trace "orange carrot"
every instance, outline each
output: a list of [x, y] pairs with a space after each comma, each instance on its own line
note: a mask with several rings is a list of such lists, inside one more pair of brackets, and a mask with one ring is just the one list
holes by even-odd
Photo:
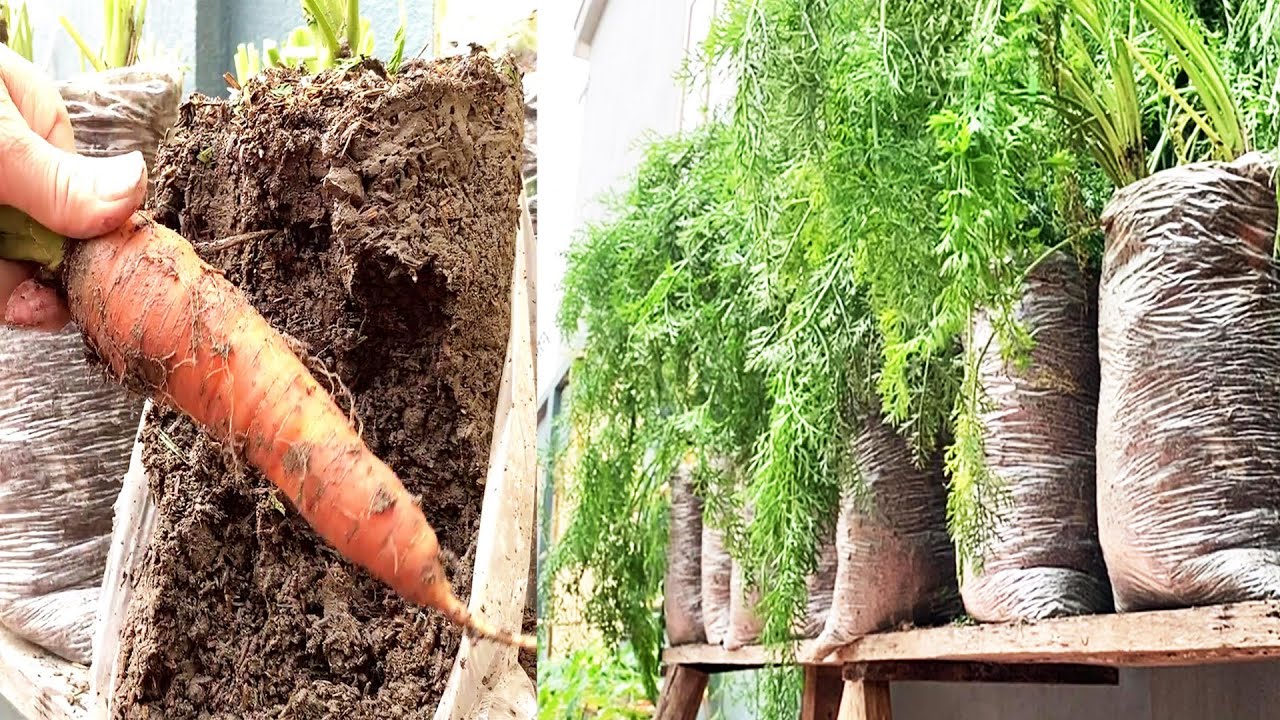
[[339, 407], [293, 352], [287, 342], [219, 271], [202, 261], [182, 237], [138, 213], [121, 228], [97, 239], [69, 243], [61, 271], [71, 313], [91, 348], [118, 380], [187, 415], [213, 437], [225, 443], [285, 493], [316, 532], [348, 559], [359, 564], [410, 601], [439, 610], [473, 635], [527, 648], [534, 648], [534, 639], [493, 627], [471, 613], [453, 592], [441, 565], [437, 537], [413, 498], [391, 469], [370, 451]]

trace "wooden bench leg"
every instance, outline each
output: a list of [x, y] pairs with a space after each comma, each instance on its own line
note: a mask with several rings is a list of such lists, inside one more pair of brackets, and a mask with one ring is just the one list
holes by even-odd
[[892, 720], [890, 688], [889, 683], [856, 680], [845, 682], [838, 720]]
[[696, 720], [709, 679], [708, 674], [688, 666], [676, 665], [670, 667], [663, 684], [655, 714], [655, 720]]
[[804, 671], [805, 675], [801, 709], [801, 720], [837, 720], [844, 683], [840, 667], [828, 666], [805, 666]]

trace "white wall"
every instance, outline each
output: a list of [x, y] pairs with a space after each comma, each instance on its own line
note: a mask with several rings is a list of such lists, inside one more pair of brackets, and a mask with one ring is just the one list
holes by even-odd
[[689, 47], [701, 41], [720, 0], [607, 0], [585, 57], [574, 57], [578, 34], [574, 25], [586, 0], [561, 0], [542, 4], [539, 43], [540, 74], [546, 78], [541, 89], [539, 128], [539, 183], [541, 187], [538, 248], [538, 377], [540, 402], [545, 400], [552, 385], [559, 380], [570, 358], [569, 344], [556, 327], [555, 318], [562, 296], [560, 281], [564, 272], [564, 254], [584, 223], [602, 217], [601, 199], [627, 179], [639, 158], [639, 148], [649, 136], [671, 134], [696, 122], [706, 101], [705, 91], [686, 88], [676, 79]]
[[[1156, 720], [1151, 713], [1151, 670], [1122, 670], [1118, 686], [1070, 686], [916, 683], [901, 683], [892, 687], [892, 701], [895, 720], [1064, 720]], [[1228, 717], [1164, 715], [1159, 720], [1232, 720]]]
[[638, 146], [650, 133], [669, 134], [679, 129], [681, 101], [685, 94], [675, 78], [684, 56], [684, 29], [688, 15], [688, 0], [611, 0], [606, 7], [593, 40], [583, 107], [582, 153], [577, 192], [578, 204], [584, 218], [599, 217], [598, 198], [628, 174], [639, 159]]
[[557, 0], [543, 3], [539, 11], [538, 63], [540, 78], [538, 142], [539, 222], [536, 253], [537, 271], [537, 377], [540, 402], [546, 397], [568, 359], [567, 350], [556, 328], [555, 316], [561, 300], [560, 281], [564, 271], [563, 253], [567, 250], [578, 221], [577, 196], [579, 160], [582, 152], [583, 96], [586, 80], [586, 61], [574, 56], [574, 21], [579, 0]]
[[1146, 670], [1122, 670], [1119, 687], [1078, 687], [967, 685], [948, 685], [925, 683], [902, 684], [892, 689], [895, 720], [1185, 720], [1274, 720], [1280, 716], [1280, 665], [1273, 662]]
[[[924, 683], [899, 683], [891, 688], [894, 720], [1275, 720], [1280, 717], [1280, 663], [1257, 662], [1199, 667], [1158, 669], [1122, 669], [1118, 686], [1070, 686]], [[713, 696], [718, 686], [723, 695], [703, 717], [715, 720], [749, 720], [753, 717], [751, 695], [753, 691], [749, 673], [733, 673], [713, 677]]]

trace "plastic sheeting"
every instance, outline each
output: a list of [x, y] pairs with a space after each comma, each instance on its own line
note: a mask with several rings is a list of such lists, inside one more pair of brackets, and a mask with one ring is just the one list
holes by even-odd
[[[817, 555], [817, 570], [806, 580], [807, 596], [806, 611], [795, 627], [795, 635], [800, 638], [813, 638], [820, 634], [825, 626], [832, 606], [832, 597], [836, 580], [838, 554], [833, 534], [819, 545]], [[723, 642], [725, 649], [733, 650], [758, 642], [763, 630], [763, 622], [757, 608], [762, 593], [746, 584], [742, 566], [733, 560], [730, 575], [728, 626]]]
[[708, 523], [704, 523], [702, 529], [701, 556], [701, 606], [706, 640], [709, 644], [718, 645], [723, 643], [729, 626], [732, 561], [724, 544], [723, 534]]
[[96, 609], [112, 527], [113, 505], [128, 464], [141, 405], [86, 364], [78, 331], [51, 334], [0, 328], [0, 622], [25, 638], [71, 661], [89, 662]]
[[837, 568], [830, 614], [815, 646], [818, 657], [861, 636], [903, 624], [927, 625], [952, 618], [959, 611], [959, 597], [955, 577], [954, 551], [947, 532], [945, 485], [940, 459], [923, 470], [915, 464], [907, 441], [873, 415], [854, 439], [854, 455], [861, 482], [842, 496], [836, 531]]
[[503, 674], [496, 684], [478, 699], [472, 720], [531, 720], [537, 716], [537, 707], [536, 692], [531, 679], [522, 668], [516, 667]]
[[[755, 643], [760, 639], [764, 623], [757, 609], [762, 594], [747, 583], [743, 567], [724, 547], [722, 534], [708, 523], [700, 523], [701, 536], [700, 599], [699, 610], [704, 632], [695, 639], [683, 642], [705, 642], [722, 645], [731, 650]], [[806, 579], [807, 599], [805, 614], [796, 622], [794, 635], [800, 638], [813, 638], [822, 631], [830, 611], [837, 568], [837, 553], [833, 528], [817, 547], [817, 569]], [[691, 505], [687, 495], [677, 490], [677, 485], [673, 480], [672, 493], [672, 524], [667, 573], [669, 589], [675, 563], [686, 556], [672, 557], [676, 539], [677, 518], [676, 507]], [[670, 604], [672, 596], [668, 589], [668, 637], [673, 638]], [[749, 526], [752, 516], [751, 509], [742, 510], [741, 521]], [[680, 601], [687, 609], [690, 599]], [[702, 509], [702, 503], [694, 498], [698, 508]], [[675, 639], [670, 639], [673, 645], [682, 644]]]
[[817, 570], [807, 581], [807, 591], [808, 595], [806, 615], [796, 634], [801, 638], [810, 639], [820, 635], [825, 626], [830, 612], [838, 567], [838, 556], [834, 528], [819, 546]]
[[[531, 301], [536, 294], [535, 279], [528, 270], [536, 241], [523, 192], [520, 198], [522, 217], [516, 240], [510, 297], [511, 315], [505, 367], [498, 395], [468, 607], [473, 613], [482, 614], [497, 627], [520, 628], [528, 605], [529, 567], [534, 554], [533, 543], [536, 524], [537, 430], [534, 324]], [[520, 663], [517, 649], [467, 638], [463, 640], [433, 720], [535, 720], [537, 707], [534, 683]]]
[[730, 599], [728, 623], [723, 643], [724, 647], [729, 650], [735, 650], [755, 643], [759, 638], [763, 629], [763, 622], [757, 612], [757, 606], [760, 600], [760, 592], [746, 583], [744, 570], [739, 562], [733, 560], [730, 576]]
[[1272, 257], [1277, 215], [1273, 163], [1255, 152], [1230, 163], [1199, 163], [1165, 171], [1118, 191], [1103, 215], [1107, 243], [1100, 288], [1099, 338], [1101, 375], [1097, 443], [1100, 539], [1119, 611], [1280, 598], [1280, 284]]
[[136, 151], [141, 152], [150, 168], [159, 144], [176, 121], [181, 91], [180, 78], [176, 71], [166, 67], [131, 66], [78, 76], [59, 84], [58, 88], [66, 106], [75, 132], [78, 153], [91, 156], [114, 156]]
[[664, 596], [664, 617], [668, 641], [671, 646], [706, 642], [702, 609], [701, 566], [703, 525], [702, 520], [703, 504], [694, 492], [691, 469], [687, 464], [681, 466], [670, 479], [671, 503]]
[[1074, 258], [1056, 253], [1029, 274], [1016, 314], [1035, 340], [1028, 365], [1019, 367], [1005, 362], [987, 316], [978, 316], [970, 352], [983, 352], [978, 370], [989, 407], [982, 417], [987, 468], [1001, 485], [1002, 499], [990, 537], [980, 550], [979, 567], [967, 568], [960, 587], [967, 613], [979, 622], [1001, 622], [1104, 612], [1111, 610], [1111, 593], [1097, 537], [1095, 456], [1098, 379], [1096, 301], [1093, 277], [1086, 277]]

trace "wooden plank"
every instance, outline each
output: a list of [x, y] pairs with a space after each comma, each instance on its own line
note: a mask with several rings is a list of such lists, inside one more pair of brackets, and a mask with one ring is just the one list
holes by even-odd
[[0, 626], [0, 693], [28, 720], [81, 720], [90, 717], [87, 706], [89, 681], [87, 667], [63, 660], [24, 640]]
[[701, 670], [686, 666], [677, 665], [669, 667], [653, 720], [696, 720], [709, 680], [709, 675]]
[[[1280, 601], [1254, 602], [1184, 609], [1063, 618], [1032, 623], [941, 627], [890, 632], [866, 636], [823, 657], [814, 657], [812, 643], [802, 643], [796, 657], [805, 664], [833, 665], [898, 660], [956, 660], [1005, 663], [1062, 663], [1133, 667], [1169, 667], [1249, 661], [1280, 657]], [[768, 649], [756, 646], [729, 651], [717, 646], [694, 645], [671, 648], [664, 653], [665, 663], [682, 664], [759, 667], [777, 659]]]
[[805, 675], [801, 709], [801, 720], [836, 720], [838, 716], [844, 682], [839, 668], [827, 666], [807, 666], [804, 671]]
[[[1091, 665], [1053, 664], [1009, 664], [945, 661], [888, 661], [882, 662], [849, 664], [843, 667], [843, 679], [847, 681], [860, 680], [871, 682], [962, 682], [1085, 685], [1118, 685], [1119, 673], [1116, 668]], [[826, 666], [808, 666], [807, 671], [811, 669], [831, 669]]]
[[838, 720], [892, 720], [891, 693], [888, 683], [857, 681], [850, 681], [845, 683]]

